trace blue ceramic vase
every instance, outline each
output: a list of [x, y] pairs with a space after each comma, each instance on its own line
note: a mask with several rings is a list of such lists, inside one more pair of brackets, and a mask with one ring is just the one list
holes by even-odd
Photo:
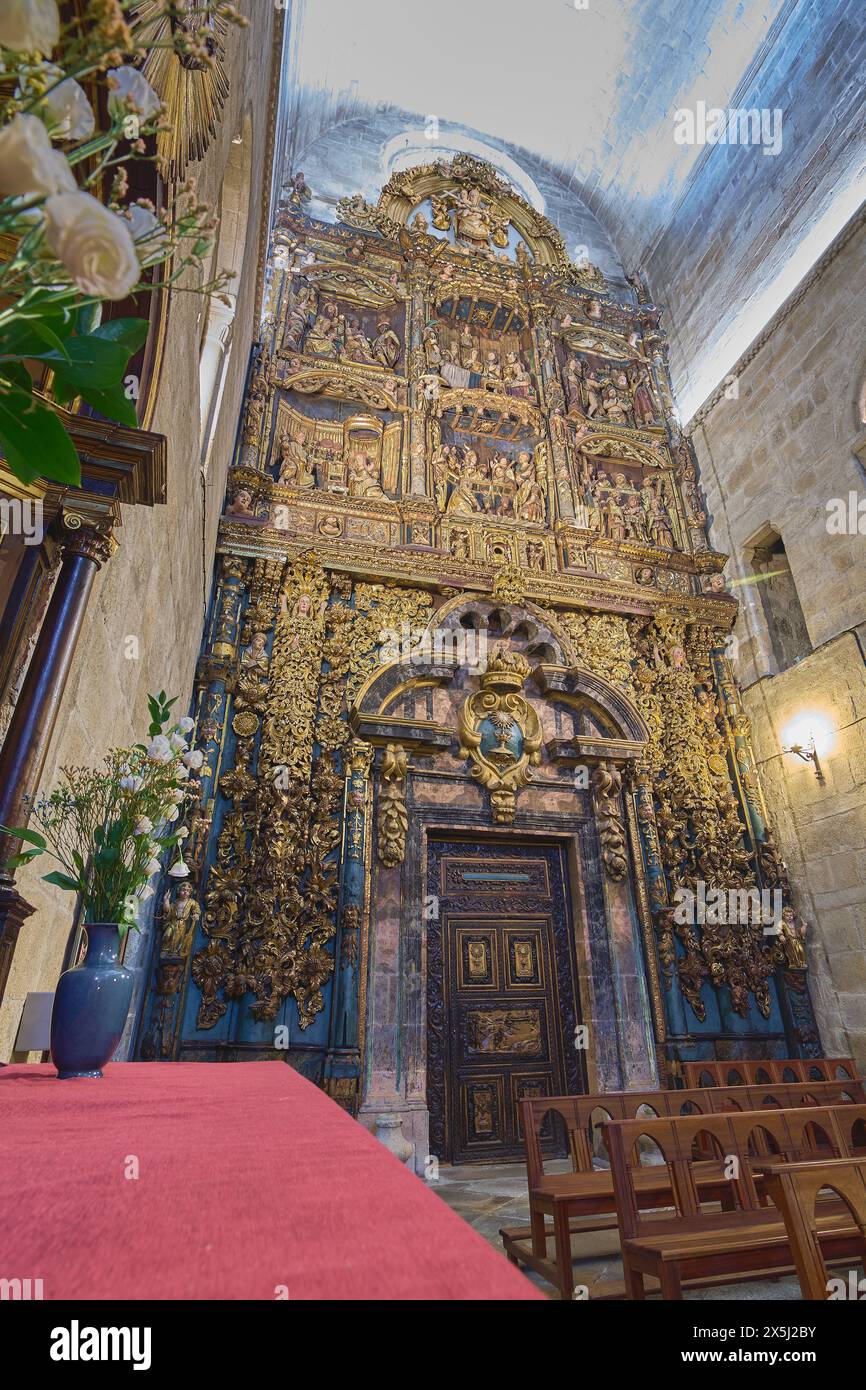
[[131, 1003], [135, 972], [117, 963], [121, 940], [117, 924], [86, 924], [87, 950], [81, 963], [63, 973], [57, 985], [52, 1011], [50, 1051], [60, 1079], [79, 1077], [102, 1078], [101, 1068], [112, 1056], [121, 1038]]

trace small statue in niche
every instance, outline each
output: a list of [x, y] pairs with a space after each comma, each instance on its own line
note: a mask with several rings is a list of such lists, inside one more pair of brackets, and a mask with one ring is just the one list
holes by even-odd
[[458, 343], [459, 359], [460, 363], [464, 368], [469, 369], [470, 359], [474, 360], [477, 355], [477, 349], [469, 324], [464, 322], [460, 332]]
[[545, 518], [544, 499], [537, 478], [536, 465], [528, 451], [521, 451], [518, 455], [516, 474], [518, 486], [514, 502], [515, 514], [524, 521], [534, 523], [543, 522]]
[[236, 493], [231, 503], [225, 508], [225, 515], [247, 519], [256, 519], [255, 513], [252, 507], [252, 494], [247, 488], [241, 488]]
[[633, 416], [636, 427], [646, 424], [654, 424], [658, 417], [650, 388], [646, 369], [635, 365], [629, 368], [627, 376], [633, 402]]
[[497, 353], [491, 350], [487, 352], [483, 368], [482, 385], [485, 389], [499, 391], [502, 387], [502, 367]]
[[317, 315], [313, 324], [308, 333], [306, 345], [306, 351], [312, 355], [328, 357], [335, 357], [342, 339], [343, 323], [336, 301], [328, 301]]
[[463, 561], [470, 559], [470, 554], [469, 537], [466, 531], [459, 530], [451, 533], [449, 544], [449, 550], [451, 555], [454, 559]]
[[350, 497], [381, 500], [385, 500], [386, 496], [381, 486], [379, 465], [368, 454], [358, 451], [350, 457], [348, 467], [348, 491]]
[[624, 425], [628, 423], [626, 410], [622, 400], [612, 384], [605, 388], [602, 404], [602, 411], [606, 418], [613, 424]]
[[450, 446], [440, 444], [434, 452], [431, 461], [431, 469], [434, 500], [439, 511], [444, 512], [446, 504], [449, 475], [451, 463]]
[[615, 491], [610, 491], [604, 508], [607, 534], [610, 539], [618, 541], [626, 540], [628, 536], [625, 514], [619, 494]]
[[662, 480], [658, 479], [655, 488], [652, 480], [647, 480], [642, 490], [643, 503], [648, 519], [649, 535], [654, 545], [667, 550], [673, 550], [675, 546], [670, 514], [662, 493]]
[[487, 482], [486, 472], [482, 467], [474, 450], [467, 449], [461, 465], [456, 457], [456, 449], [454, 457], [458, 464], [460, 471], [448, 502], [447, 509], [448, 514], [474, 514], [480, 509], [473, 489], [482, 481]]
[[508, 515], [512, 510], [512, 503], [515, 479], [513, 467], [509, 458], [502, 452], [493, 457], [490, 471], [491, 489], [488, 509], [502, 515]]
[[391, 326], [387, 317], [383, 315], [377, 319], [376, 325], [378, 332], [372, 346], [374, 356], [382, 366], [392, 372], [397, 366], [401, 351], [401, 344], [398, 336]]
[[300, 430], [296, 430], [290, 437], [288, 433], [281, 435], [278, 482], [304, 489], [315, 487], [315, 477], [309, 465], [305, 436]]
[[266, 650], [267, 634], [262, 631], [255, 631], [252, 635], [249, 645], [242, 649], [241, 658], [241, 666], [245, 671], [267, 673], [269, 665], [269, 660]]
[[247, 401], [242, 434], [242, 443], [255, 449], [260, 444], [265, 401], [262, 395], [251, 388]]
[[439, 373], [443, 362], [442, 350], [436, 326], [431, 324], [424, 329], [422, 337], [422, 346], [426, 365], [429, 371]]
[[312, 195], [310, 188], [306, 185], [304, 171], [299, 171], [290, 177], [288, 199], [289, 207], [296, 211], [301, 211], [304, 203], [309, 201]]
[[348, 321], [346, 326], [344, 344], [340, 355], [342, 360], [359, 365], [377, 365], [377, 360], [373, 351], [373, 346], [363, 330], [360, 318], [352, 317]]
[[629, 538], [638, 542], [646, 543], [649, 538], [648, 534], [647, 519], [640, 496], [634, 489], [630, 488], [623, 498], [623, 509]]
[[301, 351], [303, 339], [311, 318], [316, 313], [317, 303], [317, 292], [312, 286], [303, 285], [289, 299], [282, 342], [282, 350], [290, 352]]
[[163, 932], [160, 953], [161, 957], [177, 957], [186, 958], [190, 950], [195, 932], [201, 913], [200, 907], [193, 896], [193, 885], [188, 882], [182, 882], [178, 888], [176, 900], [172, 904], [170, 890], [165, 893], [162, 906]]
[[528, 542], [526, 551], [528, 568], [537, 571], [543, 571], [545, 568], [545, 555], [544, 546], [542, 541], [532, 540]]
[[518, 352], [513, 351], [506, 354], [506, 360], [503, 370], [503, 378], [508, 394], [525, 399], [534, 399], [534, 393], [530, 375]]

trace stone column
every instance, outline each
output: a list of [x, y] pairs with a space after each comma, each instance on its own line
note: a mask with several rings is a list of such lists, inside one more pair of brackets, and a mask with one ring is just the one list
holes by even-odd
[[[62, 514], [60, 570], [0, 756], [0, 824], [26, 824], [29, 815], [27, 799], [37, 792], [95, 575], [115, 549], [109, 521], [88, 522], [79, 514], [68, 509]], [[0, 1002], [4, 992], [21, 924], [33, 910], [16, 890], [13, 873], [4, 864], [16, 851], [19, 843], [0, 836]]]

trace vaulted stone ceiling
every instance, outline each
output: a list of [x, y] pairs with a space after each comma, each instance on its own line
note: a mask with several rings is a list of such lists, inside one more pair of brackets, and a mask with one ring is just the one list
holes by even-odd
[[[525, 191], [574, 239], [585, 235], [605, 272], [642, 267], [672, 318], [672, 374], [687, 419], [749, 343], [863, 196], [866, 142], [862, 94], [865, 33], [863, 0], [435, 0], [292, 0], [287, 65], [287, 167], [317, 168], [310, 182], [331, 206], [346, 192], [372, 196], [393, 168], [463, 148], [497, 150], [500, 170], [523, 170]], [[709, 107], [756, 107], [782, 110], [783, 149], [769, 158], [762, 149], [680, 144], [674, 138], [675, 111]], [[566, 198], [583, 213], [570, 219]]]

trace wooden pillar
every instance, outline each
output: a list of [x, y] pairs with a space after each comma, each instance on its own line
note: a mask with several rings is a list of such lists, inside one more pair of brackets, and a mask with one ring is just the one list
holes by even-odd
[[[63, 512], [60, 530], [61, 566], [55, 586], [0, 755], [0, 824], [25, 825], [29, 815], [28, 800], [38, 789], [96, 571], [115, 548], [109, 522], [87, 523], [78, 513]], [[13, 873], [4, 864], [16, 852], [19, 842], [0, 836], [0, 1003], [3, 997], [21, 924], [33, 911], [16, 889]]]

